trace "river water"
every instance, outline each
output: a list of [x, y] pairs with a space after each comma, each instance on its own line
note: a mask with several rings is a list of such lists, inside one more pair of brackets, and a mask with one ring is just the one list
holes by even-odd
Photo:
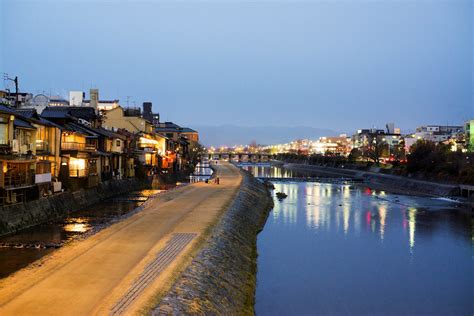
[[[391, 194], [387, 192], [371, 190], [362, 184], [309, 182], [274, 181], [275, 192], [284, 192], [289, 196], [281, 201], [276, 200], [265, 227], [258, 237], [258, 264], [256, 302], [256, 315], [473, 315], [473, 300], [471, 216], [459, 210], [453, 202], [432, 198]], [[275, 167], [245, 167], [258, 177], [300, 177], [306, 175]]]
[[[20, 269], [27, 266], [70, 241], [83, 235], [93, 230], [97, 231], [134, 210], [145, 202], [149, 197], [164, 190], [151, 190], [147, 189], [128, 193], [119, 197], [112, 198], [75, 212], [71, 212], [69, 216], [55, 220], [46, 223], [22, 230], [14, 234], [0, 237], [0, 278], [3, 278]], [[168, 185], [166, 188], [173, 187]]]

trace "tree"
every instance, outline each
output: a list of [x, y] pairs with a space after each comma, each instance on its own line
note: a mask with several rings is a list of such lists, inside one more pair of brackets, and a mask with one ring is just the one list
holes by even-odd
[[362, 152], [364, 157], [371, 160], [376, 164], [378, 165], [380, 163], [380, 159], [382, 156], [384, 150], [386, 149], [387, 143], [380, 138], [380, 135], [376, 134], [368, 134], [366, 143], [362, 148]]
[[196, 142], [190, 142], [188, 149], [189, 161], [191, 161], [193, 163], [197, 163], [198, 159], [205, 150], [203, 146], [200, 143]]
[[350, 153], [348, 157], [349, 162], [354, 163], [359, 160], [362, 156], [362, 151], [357, 148], [353, 148]]

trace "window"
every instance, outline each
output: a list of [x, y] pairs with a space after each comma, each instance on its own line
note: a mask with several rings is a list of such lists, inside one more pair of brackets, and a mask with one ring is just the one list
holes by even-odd
[[152, 165], [153, 163], [153, 155], [151, 154], [145, 154], [145, 164], [148, 165]]
[[116, 146], [119, 147], [121, 146], [121, 144], [120, 140], [116, 140]]
[[79, 159], [71, 157], [70, 159], [69, 166], [69, 171], [70, 177], [82, 177], [86, 176], [86, 160], [84, 159]]
[[8, 145], [8, 123], [6, 123], [2, 121], [0, 121], [0, 145]]
[[31, 143], [31, 132], [29, 131], [22, 131], [23, 136], [21, 141], [21, 145], [30, 145]]
[[36, 150], [39, 151], [48, 151], [49, 149], [50, 130], [47, 127], [39, 125], [38, 127], [37, 125], [36, 140]]

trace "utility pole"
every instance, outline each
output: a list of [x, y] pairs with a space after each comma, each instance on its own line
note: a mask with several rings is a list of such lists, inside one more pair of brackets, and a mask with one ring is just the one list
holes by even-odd
[[15, 107], [19, 107], [19, 95], [18, 82], [18, 78], [16, 75], [14, 79], [9, 77], [7, 73], [4, 73], [4, 80], [9, 80], [14, 82], [15, 86], [16, 97], [15, 100]]
[[13, 80], [15, 84], [16, 95], [15, 106], [17, 109], [19, 106], [19, 95], [18, 82], [18, 78], [19, 77], [15, 76], [14, 80]]

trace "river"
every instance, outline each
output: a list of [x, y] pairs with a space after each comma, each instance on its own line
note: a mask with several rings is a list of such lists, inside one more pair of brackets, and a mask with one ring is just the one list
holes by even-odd
[[119, 197], [112, 198], [75, 212], [71, 212], [69, 216], [55, 220], [29, 228], [20, 231], [16, 233], [0, 237], [0, 278], [3, 278], [29, 265], [67, 243], [88, 233], [93, 233], [130, 214], [146, 201], [149, 197], [163, 191], [147, 189], [128, 193]]
[[[284, 180], [274, 182], [276, 192], [284, 192], [289, 196], [281, 202], [277, 200], [264, 229], [258, 236], [258, 263], [256, 301], [256, 315], [472, 315], [473, 311], [471, 215], [459, 210], [453, 202], [428, 197], [397, 195], [382, 191], [375, 191], [360, 184], [312, 182], [293, 182]], [[243, 167], [259, 177], [299, 177], [307, 175], [276, 167], [251, 167]]]

